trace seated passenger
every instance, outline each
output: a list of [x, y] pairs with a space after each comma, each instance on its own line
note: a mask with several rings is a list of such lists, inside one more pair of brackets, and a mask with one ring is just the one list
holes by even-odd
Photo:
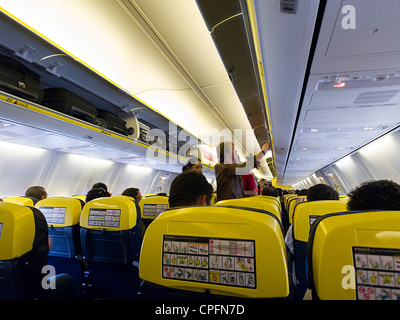
[[279, 193], [277, 189], [275, 187], [271, 186], [265, 186], [262, 191], [262, 195], [265, 196], [279, 197]]
[[92, 189], [87, 193], [86, 198], [86, 203], [94, 199], [104, 197], [109, 197], [111, 196], [109, 192], [102, 188], [94, 188], [96, 189]]
[[138, 204], [141, 201], [142, 197], [139, 189], [137, 188], [131, 187], [133, 188], [128, 188], [123, 191], [121, 195], [128, 196], [129, 196], [135, 199]]
[[27, 189], [24, 196], [36, 198], [39, 201], [47, 198], [48, 196], [48, 194], [45, 188], [41, 186], [32, 186]]
[[182, 173], [175, 178], [171, 184], [169, 200], [169, 208], [177, 207], [182, 206], [186, 206], [209, 205], [211, 200], [212, 194], [212, 186], [208, 182], [206, 178], [201, 173], [194, 171], [190, 171]]
[[347, 206], [348, 210], [400, 210], [400, 185], [392, 181], [386, 180], [378, 180], [374, 181], [366, 182], [357, 187], [356, 189], [349, 193], [350, 200], [348, 201]]
[[[331, 187], [327, 185], [323, 184], [318, 184], [311, 187], [307, 190], [307, 194], [306, 201], [332, 200], [339, 200], [339, 196], [338, 192]], [[285, 243], [291, 254], [294, 254], [293, 235], [293, 225], [290, 225], [290, 226], [285, 237]]]
[[112, 196], [112, 193], [108, 190], [107, 185], [101, 182], [99, 182], [95, 183], [92, 187], [92, 189], [103, 189], [110, 194], [108, 195], [111, 196]]
[[[306, 200], [307, 202], [311, 201], [328, 200], [339, 200], [339, 196], [338, 192], [331, 187], [327, 185], [323, 184], [318, 184], [311, 187], [307, 190], [307, 195]], [[291, 255], [291, 260], [293, 259], [294, 253], [293, 223], [289, 228], [285, 237], [285, 244]], [[289, 268], [292, 269], [292, 278], [295, 285], [297, 285], [298, 281], [295, 273], [294, 260]]]

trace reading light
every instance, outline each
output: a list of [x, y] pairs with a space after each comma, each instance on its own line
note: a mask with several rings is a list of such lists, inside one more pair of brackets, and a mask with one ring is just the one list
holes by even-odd
[[335, 85], [333, 85], [333, 87], [340, 88], [345, 87], [346, 83], [345, 82], [341, 82]]

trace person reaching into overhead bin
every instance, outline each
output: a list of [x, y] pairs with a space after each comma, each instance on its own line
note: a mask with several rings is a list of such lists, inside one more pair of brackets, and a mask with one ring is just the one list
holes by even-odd
[[217, 201], [228, 199], [243, 198], [244, 196], [244, 190], [242, 176], [244, 174], [249, 174], [251, 169], [257, 167], [262, 159], [270, 148], [270, 143], [268, 142], [263, 145], [260, 152], [251, 159], [246, 162], [240, 164], [238, 163], [239, 159], [238, 154], [232, 142], [221, 142], [217, 147], [217, 152], [219, 156], [219, 163], [214, 166], [217, 183]]

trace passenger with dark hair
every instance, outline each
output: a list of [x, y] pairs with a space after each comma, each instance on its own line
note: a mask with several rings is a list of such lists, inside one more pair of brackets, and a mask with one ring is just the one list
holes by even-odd
[[121, 195], [128, 196], [134, 198], [138, 204], [141, 201], [142, 197], [139, 189], [137, 188], [131, 187], [133, 188], [128, 188], [123, 191]]
[[208, 182], [206, 178], [201, 173], [194, 171], [190, 171], [182, 173], [175, 178], [171, 184], [169, 200], [169, 208], [184, 206], [209, 205], [211, 200], [212, 194], [212, 186]]
[[41, 186], [32, 186], [28, 188], [25, 193], [25, 196], [30, 197], [32, 197], [38, 200], [39, 201], [47, 198], [48, 194], [45, 188]]
[[[328, 185], [322, 184], [318, 184], [311, 187], [307, 190], [307, 195], [306, 202], [312, 201], [329, 200], [339, 200], [339, 196], [338, 192]], [[294, 254], [293, 237], [293, 225], [290, 226], [285, 237], [285, 243], [291, 254]]]
[[110, 194], [108, 195], [111, 196], [112, 196], [112, 194], [108, 189], [106, 184], [101, 182], [99, 182], [95, 183], [92, 187], [92, 189], [102, 189]]
[[201, 161], [198, 157], [194, 156], [191, 156], [186, 164], [186, 165], [183, 166], [182, 171], [182, 172], [191, 171], [196, 171], [200, 173], [202, 173], [202, 165]]
[[109, 197], [111, 196], [109, 192], [102, 188], [94, 188], [96, 189], [92, 189], [87, 193], [86, 198], [86, 203], [97, 198], [105, 197]]
[[392, 181], [388, 180], [379, 180], [373, 181], [366, 182], [357, 187], [356, 189], [349, 193], [350, 200], [348, 201], [347, 206], [348, 210], [400, 210], [400, 185]]
[[307, 190], [307, 201], [329, 200], [339, 200], [339, 196], [338, 192], [331, 187], [327, 185], [323, 184], [318, 184], [311, 187]]
[[265, 196], [279, 197], [279, 193], [277, 189], [275, 187], [271, 186], [265, 186], [262, 191], [262, 195]]
[[[311, 187], [307, 190], [307, 196], [306, 201], [308, 202], [312, 201], [329, 200], [339, 200], [339, 196], [338, 192], [328, 185], [322, 184], [318, 184]], [[293, 283], [297, 286], [298, 282], [295, 272], [294, 263], [294, 249], [293, 228], [293, 224], [289, 226], [289, 227], [285, 237], [285, 243], [287, 248], [289, 252], [289, 258], [288, 266], [291, 271], [292, 275]]]
[[267, 181], [264, 179], [260, 179], [262, 180], [258, 181], [258, 194], [261, 195], [262, 193], [263, 188], [268, 185]]
[[297, 195], [299, 196], [303, 196], [307, 195], [307, 193], [308, 189], [301, 189], [298, 193]]

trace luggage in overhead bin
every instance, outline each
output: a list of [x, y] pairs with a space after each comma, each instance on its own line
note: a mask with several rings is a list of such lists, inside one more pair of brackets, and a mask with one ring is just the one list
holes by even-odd
[[158, 137], [151, 134], [150, 129], [150, 127], [145, 124], [141, 122], [139, 122], [139, 128], [140, 132], [139, 136], [139, 140], [148, 144], [152, 144], [158, 141]]
[[39, 81], [40, 76], [18, 61], [6, 56], [0, 55], [0, 90], [39, 104], [43, 101], [44, 90]]
[[62, 88], [52, 88], [48, 89], [45, 89], [45, 93], [43, 103], [43, 105], [49, 108], [53, 109], [80, 119], [94, 124], [97, 116], [97, 111], [94, 105], [88, 101], [84, 99], [72, 92], [66, 89]]
[[131, 135], [134, 133], [134, 129], [132, 127], [128, 128], [126, 127], [127, 122], [119, 118], [118, 115], [110, 111], [103, 109], [98, 109], [98, 115], [96, 120], [96, 124], [105, 128], [124, 135], [129, 136], [127, 135]]

